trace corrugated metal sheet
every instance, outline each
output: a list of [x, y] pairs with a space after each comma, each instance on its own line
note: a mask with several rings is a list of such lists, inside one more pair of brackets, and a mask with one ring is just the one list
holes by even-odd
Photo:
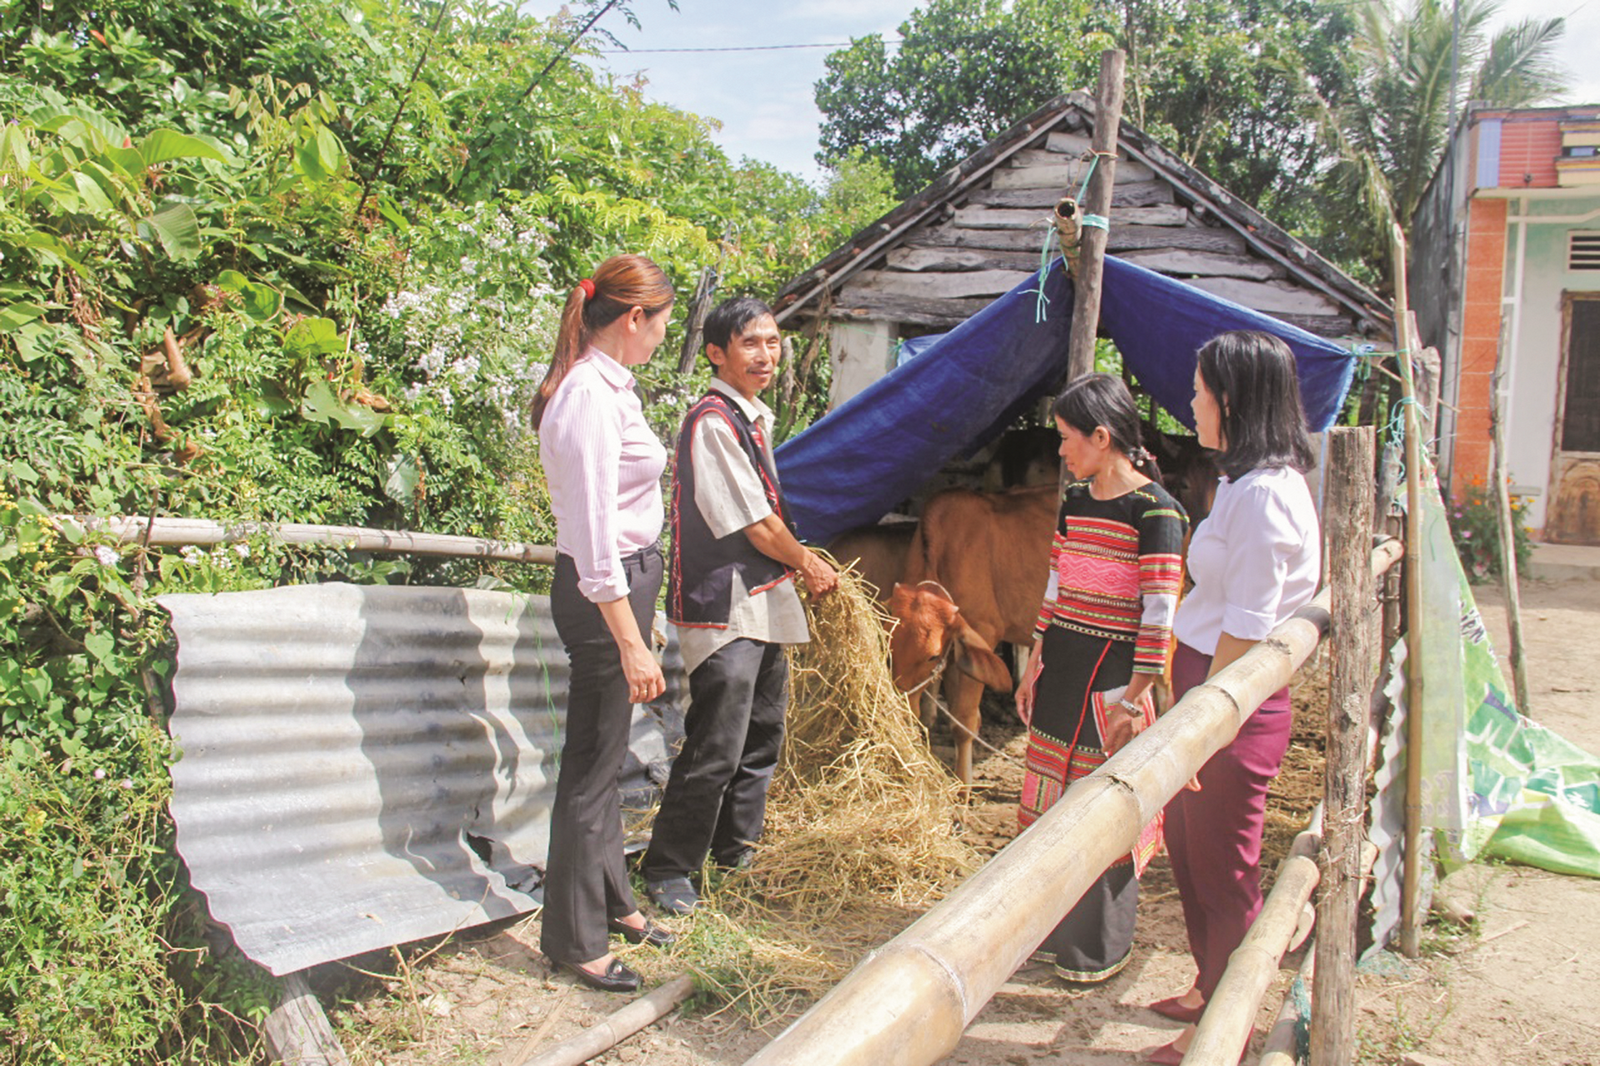
[[1405, 765], [1406, 719], [1408, 712], [1408, 696], [1405, 673], [1407, 646], [1403, 637], [1388, 654], [1388, 678], [1383, 691], [1390, 702], [1390, 710], [1380, 742], [1375, 775], [1375, 790], [1368, 809], [1368, 837], [1378, 851], [1372, 874], [1373, 942], [1361, 959], [1365, 962], [1381, 952], [1398, 933], [1401, 914], [1406, 777]]
[[[178, 849], [217, 921], [229, 926], [241, 950], [276, 974], [525, 912], [535, 906], [546, 853], [568, 678], [567, 661], [544, 598], [461, 589], [328, 584], [239, 593], [162, 596], [179, 643], [171, 728], [182, 754], [172, 770]], [[669, 735], [681, 736], [684, 681], [675, 640], [668, 647], [668, 693], [656, 707], [636, 710], [624, 790], [628, 802], [647, 804], [665, 778]]]

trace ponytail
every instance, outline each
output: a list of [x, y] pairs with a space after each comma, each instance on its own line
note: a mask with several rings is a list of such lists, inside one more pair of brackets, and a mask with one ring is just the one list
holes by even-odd
[[530, 418], [535, 430], [539, 429], [548, 404], [576, 360], [587, 348], [594, 334], [636, 306], [652, 315], [671, 306], [675, 298], [670, 281], [660, 267], [646, 257], [635, 255], [617, 255], [606, 260], [594, 273], [593, 277], [581, 279], [569, 294], [563, 310], [551, 362], [530, 407]]
[[1140, 444], [1126, 453], [1130, 461], [1138, 471], [1159, 486], [1164, 487], [1163, 479], [1158, 465], [1152, 453]]

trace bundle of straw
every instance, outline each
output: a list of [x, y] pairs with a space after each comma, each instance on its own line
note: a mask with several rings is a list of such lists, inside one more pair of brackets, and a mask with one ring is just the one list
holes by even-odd
[[813, 639], [790, 648], [791, 681], [786, 744], [770, 796], [765, 837], [750, 876], [765, 904], [824, 922], [851, 908], [922, 906], [980, 863], [976, 853], [955, 833], [961, 787], [929, 751], [923, 731], [889, 675], [887, 617], [858, 574], [844, 569], [836, 592], [806, 601]]

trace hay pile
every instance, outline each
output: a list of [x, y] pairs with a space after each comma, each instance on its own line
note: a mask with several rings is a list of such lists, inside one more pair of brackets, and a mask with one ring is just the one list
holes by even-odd
[[836, 593], [806, 601], [813, 636], [810, 643], [790, 648], [791, 688], [786, 744], [770, 801], [766, 839], [758, 864], [760, 886], [766, 899], [830, 918], [855, 902], [920, 907], [938, 895], [941, 888], [980, 865], [977, 856], [956, 834], [956, 818], [961, 801], [960, 786], [929, 750], [923, 731], [889, 676], [886, 616], [858, 574], [845, 570]]
[[737, 978], [700, 971], [703, 980], [759, 1017], [790, 1010], [838, 981], [865, 951], [898, 932], [927, 905], [982, 862], [976, 852], [958, 837], [957, 817], [962, 803], [960, 785], [930, 752], [922, 730], [889, 676], [885, 615], [858, 574], [843, 570], [838, 591], [806, 602], [813, 640], [790, 649], [791, 689], [785, 747], [770, 794], [765, 832], [752, 865], [713, 886], [718, 941], [737, 940], [744, 970]]

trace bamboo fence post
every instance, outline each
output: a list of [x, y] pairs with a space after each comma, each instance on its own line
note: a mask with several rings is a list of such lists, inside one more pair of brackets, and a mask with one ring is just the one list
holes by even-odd
[[1501, 409], [1502, 389], [1506, 370], [1504, 354], [1508, 347], [1505, 334], [1510, 328], [1511, 318], [1503, 316], [1499, 349], [1491, 387], [1490, 423], [1493, 463], [1494, 495], [1498, 519], [1501, 575], [1505, 597], [1510, 640], [1510, 662], [1517, 710], [1524, 715], [1531, 714], [1526, 673], [1526, 660], [1521, 621], [1519, 579], [1515, 543], [1514, 520], [1510, 505], [1505, 435]]
[[692, 994], [694, 987], [691, 976], [680, 975], [614, 1012], [593, 1026], [521, 1062], [516, 1066], [577, 1066], [610, 1049], [623, 1040], [658, 1020], [675, 1008]]
[[[1215, 752], [1225, 745], [1267, 696], [1283, 686], [1315, 649], [1328, 622], [1330, 595], [1327, 589], [1239, 659], [1188, 693], [1175, 707], [1108, 760], [1097, 773], [1074, 784], [1037, 823], [900, 934], [879, 948], [746, 1065], [929, 1066], [954, 1049], [965, 1027], [1084, 893], [1099, 871], [1130, 849], [1142, 828]], [[1366, 556], [1375, 572], [1386, 570], [1399, 556], [1398, 546], [1387, 540]]]
[[[1125, 52], [1116, 49], [1102, 51], [1091, 149], [1097, 161], [1082, 207], [1082, 214], [1108, 218], [1111, 208], [1124, 84]], [[1067, 381], [1071, 381], [1093, 371], [1101, 294], [1104, 256], [1108, 238], [1107, 229], [1084, 224], [1079, 240], [1081, 252], [1074, 282], [1074, 309], [1069, 332]]]
[[1423, 828], [1421, 822], [1421, 751], [1425, 678], [1422, 673], [1419, 625], [1424, 611], [1421, 554], [1422, 528], [1421, 429], [1413, 370], [1414, 339], [1409, 328], [1405, 236], [1397, 223], [1391, 226], [1396, 280], [1395, 320], [1399, 331], [1396, 342], [1400, 357], [1397, 361], [1402, 380], [1405, 435], [1405, 463], [1407, 483], [1404, 590], [1407, 645], [1406, 787], [1400, 932], [1401, 951], [1408, 957], [1417, 957], [1422, 909], [1419, 903]]
[[1274, 887], [1238, 948], [1230, 956], [1225, 972], [1203, 1014], [1183, 1062], [1184, 1066], [1236, 1066], [1248, 1044], [1264, 993], [1278, 972], [1280, 958], [1288, 951], [1304, 906], [1319, 882], [1320, 872], [1314, 858], [1322, 838], [1314, 826], [1300, 833], [1279, 868]]
[[1371, 696], [1371, 615], [1375, 605], [1371, 569], [1363, 559], [1372, 531], [1374, 431], [1370, 426], [1331, 430], [1329, 501], [1324, 513], [1329, 529], [1333, 618], [1330, 626], [1332, 657], [1326, 741], [1322, 889], [1317, 907], [1316, 969], [1318, 976], [1313, 1000], [1311, 1058], [1312, 1066], [1343, 1066], [1353, 1060], [1355, 1036], [1354, 963], [1364, 817], [1367, 726]]

